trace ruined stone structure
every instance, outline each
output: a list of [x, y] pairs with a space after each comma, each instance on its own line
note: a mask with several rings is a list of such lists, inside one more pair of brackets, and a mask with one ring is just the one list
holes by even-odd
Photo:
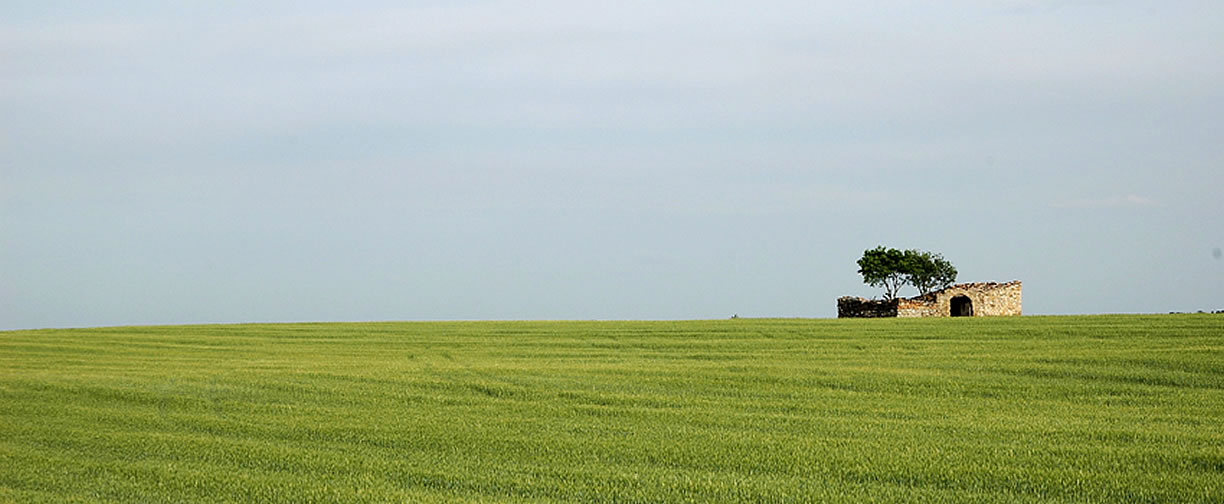
[[899, 298], [887, 301], [845, 296], [838, 299], [838, 318], [917, 317], [981, 316], [1004, 316], [1021, 315], [1021, 281], [1013, 281], [1005, 283], [988, 282], [956, 284], [944, 289], [913, 298]]

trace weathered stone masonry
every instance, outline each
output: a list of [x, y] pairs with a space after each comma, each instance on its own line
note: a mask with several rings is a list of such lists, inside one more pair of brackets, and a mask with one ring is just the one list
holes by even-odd
[[844, 296], [837, 300], [838, 306], [838, 318], [874, 318], [897, 317], [898, 309], [898, 299], [894, 299], [889, 301], [879, 300], [871, 300], [859, 297]]
[[846, 296], [838, 299], [838, 318], [917, 317], [981, 316], [1021, 316], [1021, 281], [1013, 281], [1005, 283], [988, 282], [957, 284], [942, 290], [913, 298], [901, 298], [885, 301]]

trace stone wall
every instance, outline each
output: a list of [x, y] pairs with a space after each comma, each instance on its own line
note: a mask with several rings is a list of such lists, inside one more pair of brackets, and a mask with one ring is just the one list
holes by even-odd
[[987, 282], [956, 284], [940, 291], [913, 298], [901, 298], [890, 301], [867, 300], [863, 298], [843, 297], [838, 299], [838, 317], [948, 317], [953, 315], [953, 298], [966, 297], [957, 303], [970, 305], [973, 316], [1021, 316], [1021, 281], [1014, 281], [1005, 283]]
[[973, 316], [1016, 316], [1021, 315], [1021, 281], [1013, 281], [1005, 283], [987, 282], [960, 284], [954, 285], [937, 293], [936, 300], [938, 316], [949, 316], [951, 312], [951, 299], [958, 296], [968, 297], [972, 304]]
[[898, 300], [885, 301], [881, 300], [871, 300], [859, 297], [844, 296], [837, 300], [838, 306], [838, 318], [873, 318], [894, 317], [898, 316]]
[[916, 317], [930, 317], [947, 316], [947, 314], [941, 314], [938, 310], [939, 305], [936, 303], [934, 294], [928, 294], [928, 295], [911, 298], [900, 299], [898, 305], [898, 311], [897, 316], [905, 318]]

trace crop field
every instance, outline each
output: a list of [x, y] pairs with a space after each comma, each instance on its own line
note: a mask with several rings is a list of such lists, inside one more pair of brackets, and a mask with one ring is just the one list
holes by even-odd
[[113, 328], [0, 332], [0, 502], [1224, 502], [1224, 315], [1154, 315], [895, 320], [731, 320], [666, 322], [500, 322], [277, 324]]

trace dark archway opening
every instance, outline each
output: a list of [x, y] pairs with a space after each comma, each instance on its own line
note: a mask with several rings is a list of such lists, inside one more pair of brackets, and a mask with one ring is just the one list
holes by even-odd
[[954, 296], [950, 301], [950, 314], [953, 317], [968, 316], [973, 316], [973, 310], [972, 301], [966, 296]]

